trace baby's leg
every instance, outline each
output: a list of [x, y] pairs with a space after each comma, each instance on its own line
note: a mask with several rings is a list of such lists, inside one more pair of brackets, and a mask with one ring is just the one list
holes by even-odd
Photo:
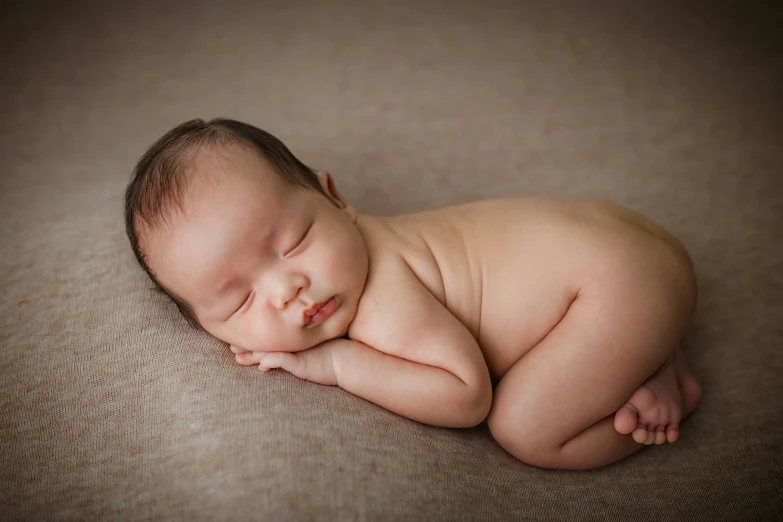
[[[522, 461], [535, 466], [549, 468], [585, 469], [599, 467], [621, 459], [645, 447], [629, 434], [620, 434], [614, 427], [614, 413], [626, 404], [634, 392], [670, 359], [690, 319], [693, 303], [686, 296], [662, 295], [637, 284], [625, 285], [619, 284], [610, 289], [581, 291], [557, 326], [506, 373], [496, 388], [488, 425], [494, 437], [507, 451]], [[647, 291], [648, 299], [642, 304], [632, 306], [628, 303], [640, 303], [639, 292]]]

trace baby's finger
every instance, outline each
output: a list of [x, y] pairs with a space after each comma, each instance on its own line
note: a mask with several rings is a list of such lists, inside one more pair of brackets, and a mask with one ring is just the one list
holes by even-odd
[[269, 353], [265, 353], [259, 363], [259, 371], [267, 371], [276, 368], [280, 368], [296, 375], [296, 369], [298, 365], [298, 358], [297, 354], [285, 352], [273, 352]]
[[235, 355], [235, 359], [238, 364], [247, 366], [251, 365], [258, 364], [265, 354], [264, 352], [243, 352]]
[[246, 353], [248, 353], [248, 351], [233, 345], [230, 345], [230, 351], [235, 354]]

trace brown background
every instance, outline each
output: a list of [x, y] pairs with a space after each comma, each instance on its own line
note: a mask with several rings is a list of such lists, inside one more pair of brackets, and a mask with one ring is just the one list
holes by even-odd
[[[0, 506], [2, 519], [385, 520], [652, 520], [683, 519], [749, 520], [781, 516], [783, 481], [783, 247], [783, 113], [778, 14], [743, 3], [641, 2], [299, 1], [278, 2], [25, 2], [23, 8], [2, 7], [0, 103], [0, 371]], [[497, 196], [586, 194], [603, 197], [641, 212], [679, 236], [695, 259], [701, 299], [685, 352], [705, 389], [704, 403], [683, 426], [680, 442], [649, 448], [618, 464], [588, 472], [547, 472], [516, 462], [493, 442], [484, 428], [450, 431], [416, 424], [341, 391], [237, 366], [221, 343], [188, 329], [171, 304], [155, 294], [131, 255], [122, 225], [122, 193], [136, 159], [159, 135], [188, 118], [219, 116], [245, 120], [278, 136], [305, 164], [332, 172], [342, 193], [363, 212], [384, 215]]]

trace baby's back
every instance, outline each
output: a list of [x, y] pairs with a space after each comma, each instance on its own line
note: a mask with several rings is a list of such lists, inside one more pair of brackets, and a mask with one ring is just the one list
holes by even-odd
[[685, 249], [671, 234], [637, 214], [611, 203], [591, 198], [501, 198], [481, 201], [383, 219], [395, 233], [394, 247], [405, 260], [419, 279], [471, 332], [479, 343], [494, 380], [499, 379], [511, 365], [546, 336], [564, 315], [578, 293], [588, 285], [599, 285], [617, 277], [654, 278], [673, 285], [686, 283], [692, 268]]

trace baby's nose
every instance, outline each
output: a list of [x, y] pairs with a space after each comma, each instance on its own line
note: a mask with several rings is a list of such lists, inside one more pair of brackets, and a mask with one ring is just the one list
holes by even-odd
[[298, 296], [300, 292], [304, 287], [304, 281], [301, 279], [291, 279], [287, 283], [279, 285], [278, 291], [274, 297], [274, 304], [277, 308], [281, 309], [285, 307]]

